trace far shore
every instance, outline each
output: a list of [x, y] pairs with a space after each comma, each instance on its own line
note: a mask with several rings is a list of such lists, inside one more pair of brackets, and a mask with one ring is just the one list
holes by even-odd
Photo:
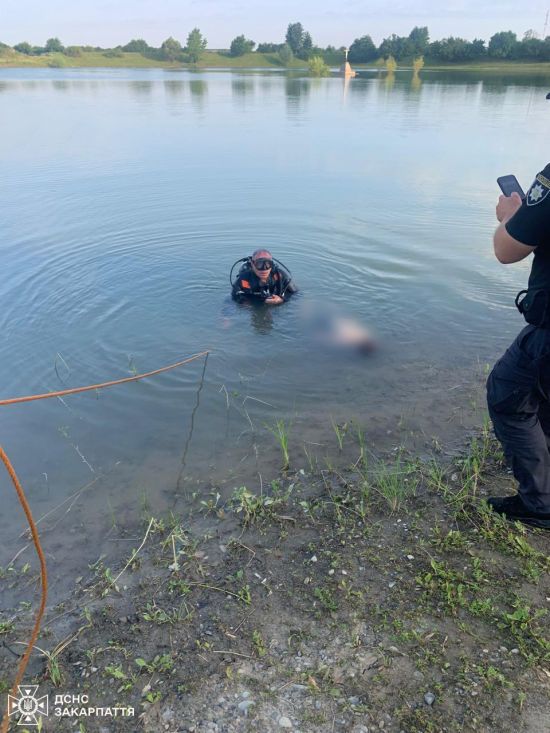
[[[211, 69], [259, 70], [264, 69], [299, 71], [308, 71], [307, 62], [295, 58], [287, 65], [283, 64], [277, 54], [252, 52], [238, 57], [231, 57], [228, 52], [205, 51], [198, 63], [194, 64], [148, 58], [139, 53], [120, 52], [115, 50], [93, 51], [82, 51], [78, 56], [70, 56], [60, 53], [54, 53], [32, 56], [19, 53], [11, 50], [0, 53], [0, 68], [149, 68], [198, 70]], [[501, 61], [490, 61], [484, 63], [444, 64], [426, 62], [422, 71], [451, 71], [485, 73], [550, 74], [550, 62], [540, 63]], [[352, 67], [359, 71], [368, 70], [386, 72], [385, 66], [378, 64], [360, 64], [352, 63]], [[325, 60], [333, 68], [338, 67], [344, 61], [336, 58]], [[397, 66], [397, 71], [412, 71], [412, 65], [405, 63]]]

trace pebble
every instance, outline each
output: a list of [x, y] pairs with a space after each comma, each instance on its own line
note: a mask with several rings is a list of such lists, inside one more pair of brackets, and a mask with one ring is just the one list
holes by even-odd
[[167, 724], [173, 722], [175, 715], [174, 717], [174, 712], [171, 708], [167, 708], [162, 712], [161, 717], [162, 721]]
[[434, 694], [430, 692], [427, 692], [424, 696], [424, 700], [427, 705], [432, 706], [435, 701], [436, 698]]
[[291, 720], [287, 717], [285, 716], [281, 716], [278, 721], [278, 725], [283, 728], [287, 729], [292, 728], [292, 724]]
[[350, 696], [352, 697], [348, 697], [348, 702], [352, 705], [359, 705], [360, 703], [360, 698], [357, 696]]
[[518, 648], [514, 648], [512, 649], [511, 649], [510, 653], [513, 654], [519, 654], [519, 650]]
[[248, 710], [251, 706], [255, 705], [254, 701], [250, 699], [245, 699], [238, 704], [238, 709], [247, 716]]

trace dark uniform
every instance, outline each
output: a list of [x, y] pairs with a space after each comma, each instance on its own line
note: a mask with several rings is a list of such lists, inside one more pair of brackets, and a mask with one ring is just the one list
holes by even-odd
[[[518, 306], [528, 323], [492, 370], [487, 382], [487, 395], [489, 411], [497, 437], [502, 444], [505, 455], [519, 484], [518, 489], [519, 498], [528, 511], [525, 515], [529, 517], [530, 512], [550, 517], [550, 247], [550, 164], [537, 176], [522, 205], [504, 226], [511, 237], [523, 244], [536, 247], [526, 295]], [[494, 505], [496, 510], [506, 514], [506, 509]], [[518, 511], [512, 507], [512, 518], [517, 517]], [[543, 527], [550, 520], [544, 517]]]
[[274, 264], [273, 268], [270, 272], [269, 277], [265, 283], [261, 282], [250, 266], [246, 264], [240, 270], [232, 288], [232, 297], [239, 301], [249, 298], [262, 301], [271, 296], [276, 295], [282, 297], [286, 301], [296, 290], [295, 286], [285, 273]]

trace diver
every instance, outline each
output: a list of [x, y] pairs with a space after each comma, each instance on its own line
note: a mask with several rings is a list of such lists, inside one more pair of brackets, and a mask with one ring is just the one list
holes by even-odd
[[[272, 305], [280, 304], [288, 300], [298, 290], [293, 282], [291, 273], [282, 263], [272, 257], [271, 253], [265, 249], [258, 249], [250, 256], [237, 261], [231, 269], [230, 280], [232, 287], [232, 297], [239, 302], [246, 300], [261, 302]], [[234, 282], [232, 278], [233, 268], [239, 263], [243, 263]]]

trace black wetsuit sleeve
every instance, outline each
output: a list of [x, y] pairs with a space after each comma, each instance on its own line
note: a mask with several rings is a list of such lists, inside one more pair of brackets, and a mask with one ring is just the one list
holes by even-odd
[[234, 300], [241, 301], [246, 297], [246, 293], [242, 286], [242, 282], [240, 276], [234, 282], [232, 288], [232, 297]]
[[238, 275], [232, 286], [232, 297], [236, 300], [241, 301], [247, 298], [253, 294], [252, 288], [253, 284], [252, 275], [249, 270], [245, 268], [240, 270]]
[[523, 244], [533, 247], [543, 246], [546, 248], [550, 247], [550, 163], [537, 176], [529, 190], [522, 205], [514, 215], [505, 225], [506, 230], [510, 236]]
[[297, 292], [297, 288], [292, 280], [285, 275], [282, 271], [280, 274], [280, 294], [286, 302], [293, 294]]

